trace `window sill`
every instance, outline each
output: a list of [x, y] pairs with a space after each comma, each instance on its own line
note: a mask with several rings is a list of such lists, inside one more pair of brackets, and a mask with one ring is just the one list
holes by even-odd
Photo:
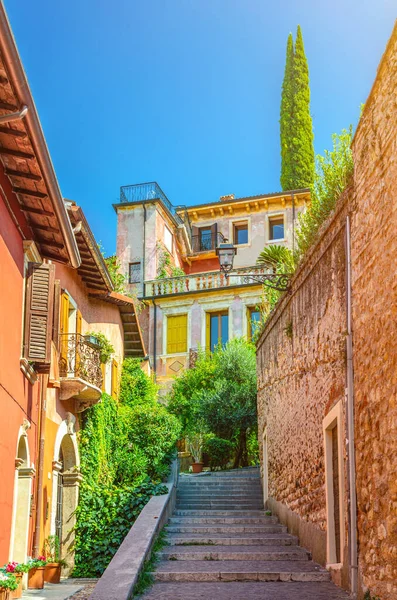
[[266, 244], [271, 244], [285, 242], [287, 241], [285, 237], [283, 238], [277, 239], [267, 240]]
[[251, 243], [249, 242], [250, 243], [238, 244], [234, 243], [236, 244], [233, 245], [239, 248], [247, 247], [251, 247]]
[[20, 369], [24, 375], [33, 386], [37, 380], [37, 374], [33, 367], [28, 361], [28, 360], [24, 358], [20, 358]]

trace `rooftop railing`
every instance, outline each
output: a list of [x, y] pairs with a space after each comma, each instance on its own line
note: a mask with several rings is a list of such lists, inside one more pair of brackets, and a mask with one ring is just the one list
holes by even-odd
[[152, 280], [145, 282], [145, 297], [154, 297], [198, 291], [200, 292], [236, 286], [259, 285], [251, 280], [248, 274], [264, 274], [271, 271], [263, 266], [254, 266], [250, 267], [238, 268], [233, 270], [233, 277], [227, 278], [222, 272], [218, 271], [192, 274], [183, 276]]
[[157, 183], [158, 182], [145, 182], [147, 183], [136, 184], [120, 187], [120, 203], [126, 203], [139, 202], [157, 199], [161, 201], [179, 224], [184, 222], [177, 212], [177, 211], [184, 207], [174, 207], [163, 191]]

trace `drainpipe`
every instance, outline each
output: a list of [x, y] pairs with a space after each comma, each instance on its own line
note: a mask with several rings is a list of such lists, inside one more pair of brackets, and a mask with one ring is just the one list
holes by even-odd
[[157, 371], [156, 373], [156, 368], [157, 340], [157, 306], [154, 299], [153, 298], [154, 314], [154, 328], [153, 349], [153, 364], [154, 378], [155, 382], [156, 380]]
[[291, 195], [292, 201], [292, 222], [293, 220], [292, 227], [292, 251], [294, 256], [295, 254], [295, 200], [293, 192]]
[[41, 388], [40, 391], [40, 409], [39, 430], [38, 467], [36, 501], [36, 505], [35, 526], [32, 554], [34, 558], [40, 555], [40, 543], [41, 521], [43, 510], [43, 482], [44, 460], [45, 432], [46, 406], [46, 394], [49, 375], [40, 375], [40, 381]]
[[143, 242], [142, 263], [142, 267], [143, 289], [143, 297], [145, 294], [145, 259], [146, 237], [146, 226], [147, 216], [146, 207], [144, 203], [143, 206], [144, 217], [143, 224]]
[[347, 337], [346, 341], [347, 363], [347, 386], [346, 390], [347, 402], [347, 425], [348, 459], [349, 468], [350, 514], [350, 577], [352, 598], [357, 599], [358, 577], [357, 529], [357, 509], [356, 486], [355, 442], [354, 419], [354, 390], [353, 367], [352, 317], [351, 278], [351, 252], [350, 219], [348, 215], [346, 218], [346, 256], [347, 288]]

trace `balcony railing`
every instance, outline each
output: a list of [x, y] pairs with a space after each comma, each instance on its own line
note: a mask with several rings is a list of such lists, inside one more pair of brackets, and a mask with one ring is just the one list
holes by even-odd
[[102, 387], [102, 376], [100, 356], [100, 349], [87, 341], [83, 335], [79, 334], [60, 334], [60, 352], [59, 369], [61, 378], [76, 378], [81, 379], [98, 388]]
[[179, 294], [196, 291], [206, 291], [214, 289], [220, 289], [235, 286], [259, 285], [246, 276], [250, 273], [262, 274], [271, 272], [267, 268], [260, 266], [254, 266], [235, 269], [232, 277], [226, 278], [224, 274], [219, 271], [193, 274], [184, 276], [153, 280], [145, 282], [145, 297], [155, 297], [168, 295]]
[[224, 236], [220, 233], [210, 233], [212, 232], [204, 233], [202, 232], [201, 234], [192, 236], [192, 253], [209, 252], [214, 251], [218, 246], [221, 243], [225, 241]]

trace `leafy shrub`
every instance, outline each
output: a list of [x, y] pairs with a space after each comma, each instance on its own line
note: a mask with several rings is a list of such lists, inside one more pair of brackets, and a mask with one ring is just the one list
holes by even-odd
[[204, 451], [209, 455], [209, 462], [211, 469], [216, 469], [214, 468], [219, 467], [224, 470], [231, 459], [233, 454], [234, 448], [234, 444], [228, 440], [216, 437], [214, 437], [207, 440], [204, 447]]
[[100, 349], [100, 357], [101, 363], [106, 364], [109, 360], [111, 356], [115, 351], [114, 347], [109, 340], [103, 333], [94, 331], [90, 331], [85, 335], [90, 335], [96, 337], [98, 341]]
[[76, 515], [75, 562], [74, 575], [81, 577], [96, 577], [101, 575], [142, 509], [153, 495], [166, 492], [166, 488], [160, 483], [168, 472], [173, 452], [180, 430], [180, 424], [174, 415], [169, 414], [164, 406], [159, 404], [156, 399], [157, 388], [149, 377], [142, 371], [138, 360], [126, 359], [122, 368], [120, 402], [106, 394], [102, 395], [101, 402], [82, 413], [79, 440], [81, 459], [81, 470], [84, 476], [80, 489], [80, 497]]
[[164, 471], [162, 467], [163, 463], [164, 457], [169, 455], [174, 448], [180, 433], [181, 428], [178, 419], [167, 411], [165, 407], [159, 404], [152, 405], [139, 405], [131, 409], [130, 407], [123, 407], [121, 412], [125, 425], [127, 433], [127, 437], [132, 447], [137, 447], [141, 449], [148, 463], [148, 472], [150, 476], [155, 478], [163, 475]]
[[139, 486], [111, 487], [96, 484], [91, 486], [88, 482], [82, 481], [79, 504], [76, 512], [77, 522], [75, 545], [75, 563], [74, 576], [79, 577], [99, 577], [103, 572], [118, 549], [123, 540], [143, 508], [153, 495], [159, 495], [167, 492], [167, 488], [162, 484], [154, 484], [147, 478]]
[[141, 360], [128, 358], [124, 360], [122, 369], [119, 395], [120, 403], [130, 406], [135, 406], [139, 404], [156, 403], [158, 389], [154, 382], [142, 370], [140, 365]]

